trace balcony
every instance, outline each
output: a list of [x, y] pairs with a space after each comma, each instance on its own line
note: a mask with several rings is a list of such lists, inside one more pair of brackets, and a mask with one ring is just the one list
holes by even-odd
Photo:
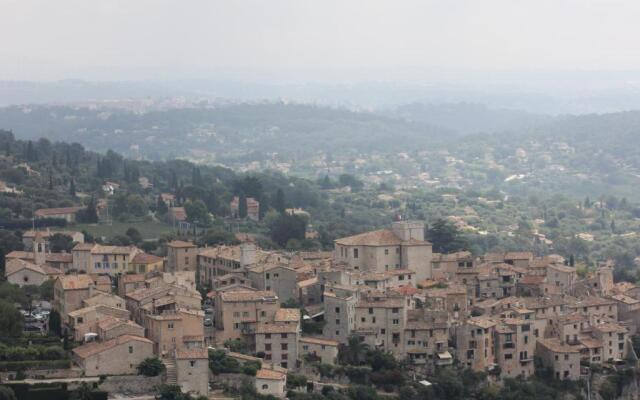
[[515, 344], [512, 342], [506, 342], [505, 344], [504, 342], [503, 348], [506, 349], [511, 349], [515, 348]]

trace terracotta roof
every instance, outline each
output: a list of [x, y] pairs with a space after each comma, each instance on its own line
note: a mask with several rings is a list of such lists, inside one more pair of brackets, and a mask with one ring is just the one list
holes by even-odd
[[102, 342], [93, 342], [82, 345], [73, 349], [73, 353], [82, 358], [86, 358], [109, 350], [117, 346], [133, 341], [137, 341], [145, 343], [154, 344], [151, 340], [142, 337], [130, 335], [123, 335], [116, 338]]
[[404, 299], [400, 298], [387, 298], [379, 300], [362, 300], [356, 304], [355, 308], [402, 308], [404, 305]]
[[44, 217], [58, 215], [70, 214], [74, 214], [85, 208], [81, 206], [75, 206], [73, 207], [53, 208], [39, 209], [34, 212], [34, 215], [40, 217]]
[[96, 244], [92, 243], [79, 243], [71, 250], [74, 251], [88, 251], [92, 250], [95, 245], [96, 247]]
[[561, 353], [580, 353], [580, 346], [566, 344], [561, 342], [558, 338], [539, 338], [538, 343], [543, 346], [554, 352]]
[[320, 345], [332, 346], [337, 347], [340, 343], [337, 341], [327, 339], [312, 337], [301, 337], [300, 336], [299, 341], [304, 343], [308, 343]]
[[71, 263], [73, 262], [73, 258], [72, 254], [68, 253], [49, 253], [45, 254], [45, 262], [62, 263]]
[[130, 254], [138, 250], [135, 246], [112, 246], [96, 245], [91, 250], [92, 254], [120, 254], [125, 255]]
[[26, 269], [35, 272], [39, 274], [46, 275], [46, 272], [39, 266], [24, 260], [16, 258], [8, 259], [5, 266], [5, 276], [7, 277], [13, 274]]
[[165, 260], [161, 257], [156, 256], [151, 254], [143, 253], [139, 253], [137, 254], [136, 254], [132, 261], [133, 263], [138, 264], [154, 264], [162, 261]]
[[297, 325], [291, 324], [277, 324], [279, 323], [268, 324], [260, 323], [256, 328], [255, 332], [259, 334], [282, 333], [298, 333], [299, 329]]
[[301, 313], [299, 309], [295, 308], [279, 308], [276, 313], [274, 319], [275, 322], [295, 322], [300, 321]]
[[301, 288], [307, 287], [318, 283], [318, 278], [316, 277], [314, 277], [312, 278], [297, 282], [297, 286]]
[[145, 280], [145, 276], [142, 274], [125, 274], [119, 277], [119, 279], [124, 283], [141, 282]]
[[392, 230], [386, 229], [377, 230], [335, 240], [335, 243], [340, 245], [355, 246], [391, 246], [400, 245], [401, 241]]
[[193, 349], [176, 350], [176, 359], [208, 359], [208, 353], [207, 349], [203, 348], [195, 348]]
[[467, 323], [473, 325], [483, 328], [488, 328], [496, 325], [495, 321], [489, 318], [483, 317], [472, 317], [467, 320]]
[[190, 242], [175, 240], [173, 240], [167, 244], [167, 246], [177, 248], [191, 248], [196, 247], [196, 245]]
[[520, 279], [518, 283], [526, 285], [538, 285], [543, 283], [547, 280], [545, 276], [535, 275], [525, 275]]
[[257, 371], [256, 376], [257, 379], [278, 380], [284, 380], [286, 377], [286, 373], [281, 372], [263, 368]]
[[229, 292], [224, 292], [220, 293], [222, 301], [229, 302], [259, 301], [266, 299], [275, 300], [279, 299], [278, 298], [274, 291], [231, 291]]
[[63, 275], [58, 277], [61, 283], [64, 290], [69, 290], [88, 289], [90, 285], [94, 285], [94, 282], [90, 275], [83, 274], [76, 275]]
[[531, 252], [507, 252], [504, 256], [505, 260], [506, 259], [528, 260], [533, 258], [533, 253]]
[[102, 319], [98, 322], [98, 327], [103, 330], [107, 331], [123, 325], [127, 325], [133, 327], [140, 328], [144, 328], [133, 321], [121, 319], [110, 316]]

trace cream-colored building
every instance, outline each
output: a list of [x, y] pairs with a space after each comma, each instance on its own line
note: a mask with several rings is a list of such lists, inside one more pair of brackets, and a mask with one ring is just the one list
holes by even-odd
[[73, 311], [68, 314], [67, 326], [72, 334], [75, 341], [83, 341], [86, 334], [98, 334], [98, 326], [100, 321], [107, 317], [111, 317], [122, 320], [129, 320], [129, 312], [125, 309], [112, 307], [104, 305], [94, 305], [81, 308]]
[[262, 368], [257, 373], [255, 379], [255, 386], [258, 393], [262, 395], [271, 395], [280, 398], [284, 398], [286, 393], [286, 380], [287, 374], [284, 372], [271, 369]]
[[537, 340], [536, 354], [541, 361], [543, 366], [552, 369], [555, 378], [559, 380], [578, 380], [580, 377], [581, 345], [572, 345], [562, 342], [556, 338], [541, 338]]
[[84, 307], [83, 301], [96, 293], [96, 290], [105, 289], [110, 290], [110, 284], [103, 283], [101, 277], [93, 277], [87, 274], [80, 274], [78, 275], [65, 275], [59, 276], [54, 284], [54, 297], [53, 306], [60, 314], [62, 321], [67, 321], [68, 313]]
[[72, 350], [74, 362], [84, 371], [84, 375], [89, 377], [93, 376], [108, 375], [132, 375], [137, 374], [137, 368], [140, 363], [147, 358], [153, 357], [152, 345], [151, 341], [142, 337], [127, 335], [123, 335], [107, 341], [87, 343]]
[[255, 334], [255, 348], [257, 353], [264, 353], [264, 360], [266, 362], [281, 366], [283, 368], [292, 369], [296, 367], [296, 362], [298, 358], [298, 352], [299, 326], [295, 324], [269, 323], [261, 323], [256, 327]]
[[398, 357], [404, 355], [404, 336], [407, 319], [407, 312], [404, 299], [400, 297], [369, 297], [359, 301], [355, 307], [355, 326], [354, 335], [364, 338], [364, 342], [373, 347], [380, 347], [387, 351], [391, 352]]
[[143, 323], [146, 333], [146, 337], [153, 341], [153, 348], [154, 354], [162, 357], [167, 355], [171, 355], [175, 351], [204, 347], [204, 329], [203, 324], [204, 312], [199, 310], [192, 310], [180, 309], [175, 311], [168, 311], [161, 314], [151, 314], [145, 315]]
[[175, 350], [175, 364], [177, 381], [184, 393], [188, 393], [197, 396], [207, 396], [209, 383], [209, 362], [207, 349], [203, 348], [195, 348], [191, 349]]
[[298, 341], [299, 343], [298, 354], [300, 359], [308, 358], [313, 361], [319, 361], [323, 364], [337, 364], [339, 342], [322, 338], [314, 337], [300, 337]]
[[167, 272], [184, 271], [196, 271], [197, 267], [197, 261], [198, 249], [196, 245], [190, 242], [180, 241], [175, 240], [167, 243]]
[[457, 358], [464, 367], [470, 368], [476, 371], [486, 371], [495, 364], [494, 346], [493, 343], [497, 322], [491, 318], [483, 317], [474, 317], [468, 319], [463, 325], [459, 326], [456, 332], [456, 342]]
[[275, 292], [282, 304], [290, 300], [298, 300], [297, 273], [294, 269], [284, 265], [272, 264], [262, 264], [248, 269], [248, 276], [253, 286], [259, 290]]
[[592, 327], [592, 335], [602, 343], [603, 353], [603, 361], [625, 360], [626, 358], [629, 335], [627, 328], [615, 322], [605, 322], [607, 323], [595, 324]]
[[89, 243], [82, 243], [77, 245], [72, 249], [73, 263], [73, 268], [77, 271], [84, 271], [88, 273], [103, 274], [107, 274], [114, 276], [131, 271], [131, 264], [135, 256], [142, 251], [134, 246], [108, 246]]
[[323, 294], [324, 302], [324, 318], [325, 324], [323, 328], [323, 337], [331, 340], [335, 340], [341, 343], [346, 343], [356, 326], [355, 321], [356, 316], [355, 307], [359, 300], [359, 293], [356, 288], [347, 286], [337, 285], [327, 285]]
[[273, 291], [230, 291], [217, 293], [215, 312], [215, 323], [218, 330], [216, 338], [219, 342], [223, 342], [229, 339], [235, 339], [254, 332], [257, 323], [262, 323], [272, 321], [277, 311], [280, 307], [280, 303], [278, 298]]
[[32, 285], [39, 286], [43, 283], [58, 276], [62, 275], [62, 272], [45, 264], [40, 266], [21, 259], [10, 259], [6, 261], [5, 268], [5, 278], [9, 283], [21, 286]]
[[338, 262], [346, 263], [353, 269], [368, 272], [384, 272], [395, 269], [409, 269], [415, 272], [417, 281], [421, 281], [432, 277], [432, 245], [424, 240], [425, 223], [419, 222], [402, 221], [393, 223], [392, 229], [378, 230], [335, 240], [334, 259]]

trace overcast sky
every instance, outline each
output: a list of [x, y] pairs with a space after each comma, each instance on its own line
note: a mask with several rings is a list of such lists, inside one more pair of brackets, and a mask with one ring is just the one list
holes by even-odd
[[275, 73], [284, 78], [317, 80], [346, 79], [392, 79], [404, 76], [417, 76], [424, 70], [640, 70], [640, 22], [640, 0], [442, 0], [438, 1], [316, 0], [123, 0], [0, 0], [0, 79], [41, 80], [76, 78], [89, 79], [151, 79], [214, 78], [220, 72], [257, 77]]

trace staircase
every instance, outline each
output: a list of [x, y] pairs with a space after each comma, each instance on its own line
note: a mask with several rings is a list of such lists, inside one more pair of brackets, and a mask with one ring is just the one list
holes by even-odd
[[176, 385], [177, 383], [177, 373], [174, 359], [170, 357], [168, 357], [163, 360], [163, 364], [165, 365], [166, 371], [166, 379], [165, 383], [168, 385]]

